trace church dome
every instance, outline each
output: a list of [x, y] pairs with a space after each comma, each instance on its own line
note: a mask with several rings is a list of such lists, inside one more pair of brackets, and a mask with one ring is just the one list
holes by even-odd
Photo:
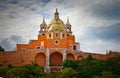
[[52, 25], [51, 25], [48, 31], [48, 32], [53, 31], [55, 31], [64, 32], [65, 30], [64, 26], [60, 25], [62, 24], [56, 23]]
[[60, 19], [53, 19], [50, 21], [50, 25], [56, 24], [57, 23], [61, 25], [64, 25], [64, 22]]

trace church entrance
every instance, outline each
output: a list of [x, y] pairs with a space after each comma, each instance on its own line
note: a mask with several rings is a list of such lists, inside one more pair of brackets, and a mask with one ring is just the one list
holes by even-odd
[[62, 54], [58, 52], [55, 52], [51, 54], [50, 57], [50, 65], [53, 66], [58, 66], [62, 64], [63, 58]]
[[40, 66], [44, 67], [46, 64], [46, 57], [44, 53], [40, 53], [36, 55], [35, 59], [35, 63], [39, 65]]

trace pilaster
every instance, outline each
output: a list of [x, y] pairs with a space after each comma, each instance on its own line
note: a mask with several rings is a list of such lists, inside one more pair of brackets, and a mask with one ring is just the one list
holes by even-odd
[[50, 68], [49, 64], [50, 54], [49, 48], [47, 48], [46, 51], [46, 64], [45, 69], [44, 69], [46, 73], [50, 73]]
[[66, 58], [66, 47], [63, 51], [63, 62]]

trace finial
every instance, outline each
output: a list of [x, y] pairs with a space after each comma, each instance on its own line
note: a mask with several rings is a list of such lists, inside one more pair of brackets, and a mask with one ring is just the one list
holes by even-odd
[[67, 23], [69, 23], [69, 16], [67, 16]]
[[67, 16], [67, 21], [66, 25], [70, 25], [69, 18], [69, 16]]
[[59, 15], [57, 7], [56, 10], [54, 17], [55, 19], [59, 19]]
[[57, 14], [58, 10], [56, 7], [56, 12]]
[[45, 17], [43, 15], [43, 23], [41, 24], [46, 24], [45, 21]]
[[45, 17], [43, 15], [43, 22], [45, 22]]

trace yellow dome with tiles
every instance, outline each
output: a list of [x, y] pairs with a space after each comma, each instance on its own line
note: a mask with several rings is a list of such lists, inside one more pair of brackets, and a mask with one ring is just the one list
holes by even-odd
[[48, 31], [48, 32], [52, 32], [56, 31], [60, 32], [64, 32], [65, 30], [64, 26], [60, 25], [62, 24], [56, 23], [51, 26], [50, 27]]
[[61, 25], [64, 25], [64, 22], [60, 19], [53, 19], [50, 21], [50, 25], [56, 24], [57, 23]]

